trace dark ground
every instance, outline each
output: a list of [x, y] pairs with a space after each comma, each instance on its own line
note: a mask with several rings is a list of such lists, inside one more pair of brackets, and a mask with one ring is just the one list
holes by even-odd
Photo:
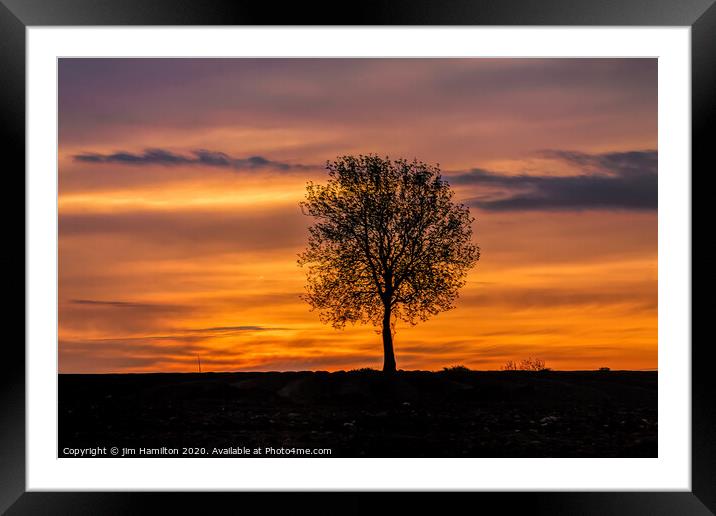
[[433, 372], [399, 372], [391, 382], [375, 371], [329, 372], [162, 374], [59, 375], [59, 450], [64, 457], [63, 448], [121, 447], [138, 448], [177, 448], [181, 457], [184, 447], [205, 448], [204, 456], [212, 456], [213, 448], [309, 448], [332, 448], [332, 457], [657, 457], [657, 372], [595, 372], [487, 372], [465, 371]]

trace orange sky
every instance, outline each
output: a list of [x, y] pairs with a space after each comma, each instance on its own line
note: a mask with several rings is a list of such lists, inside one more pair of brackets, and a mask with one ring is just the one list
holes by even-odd
[[372, 327], [350, 326], [341, 331], [325, 326], [300, 298], [306, 274], [296, 263], [310, 221], [299, 209], [307, 180], [325, 181], [324, 161], [349, 153], [375, 153], [436, 163], [476, 218], [473, 237], [483, 252], [454, 308], [412, 328], [399, 323], [395, 343], [398, 369], [436, 369], [460, 363], [475, 369], [499, 369], [506, 361], [538, 356], [554, 369], [640, 369], [657, 367], [657, 235], [656, 180], [657, 106], [656, 60], [644, 59], [235, 59], [206, 60], [60, 59], [59, 69], [59, 372], [195, 371], [199, 353], [204, 371], [381, 368], [381, 338]]

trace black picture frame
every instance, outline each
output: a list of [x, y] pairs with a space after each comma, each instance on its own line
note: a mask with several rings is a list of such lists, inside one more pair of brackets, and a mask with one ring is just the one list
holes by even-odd
[[[707, 131], [716, 121], [716, 0], [388, 0], [365, 0], [353, 3], [275, 3], [220, 0], [0, 0], [0, 100], [5, 164], [6, 180], [5, 227], [15, 229], [15, 242], [22, 240], [22, 251], [7, 245], [2, 257], [6, 272], [5, 284], [18, 298], [7, 296], [7, 327], [18, 326], [25, 313], [25, 286], [18, 271], [25, 270], [25, 228], [14, 222], [20, 208], [7, 200], [25, 198], [16, 193], [26, 188], [19, 172], [25, 165], [25, 30], [30, 26], [123, 25], [456, 25], [691, 26], [692, 76], [692, 186], [695, 169], [706, 176], [711, 146]], [[3, 371], [0, 375], [0, 510], [12, 514], [135, 514], [149, 512], [160, 504], [162, 513], [206, 513], [207, 507], [228, 508], [228, 512], [240, 512], [257, 503], [265, 511], [272, 509], [324, 511], [361, 512], [385, 505], [383, 493], [292, 493], [277, 499], [275, 493], [137, 493], [25, 492], [25, 354], [24, 335], [3, 342]], [[450, 507], [459, 500], [475, 508], [499, 507], [501, 512], [549, 514], [716, 514], [716, 405], [711, 394], [716, 392], [716, 383], [708, 342], [692, 342], [692, 490], [688, 492], [573, 492], [477, 493], [451, 494]], [[400, 501], [402, 512], [435, 507], [446, 510], [445, 502], [426, 498], [427, 493], [414, 493]]]

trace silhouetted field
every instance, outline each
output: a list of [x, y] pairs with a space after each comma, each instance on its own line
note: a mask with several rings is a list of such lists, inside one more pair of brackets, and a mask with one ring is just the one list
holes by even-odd
[[[247, 373], [70, 375], [59, 375], [59, 448], [61, 457], [65, 448], [113, 447], [145, 448], [143, 456], [237, 456], [237, 450], [262, 448], [261, 456], [285, 456], [266, 452], [266, 448], [305, 449], [331, 448], [331, 457], [657, 457], [657, 372], [595, 372], [494, 372], [450, 371], [444, 372], [400, 371], [391, 381], [375, 371], [347, 372], [285, 372]], [[169, 451], [152, 453], [151, 449], [164, 447]]]

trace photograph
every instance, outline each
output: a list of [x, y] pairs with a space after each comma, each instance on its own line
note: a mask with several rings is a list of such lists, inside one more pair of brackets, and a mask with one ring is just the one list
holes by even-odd
[[658, 58], [381, 57], [57, 58], [57, 453], [60, 458], [300, 458], [483, 457], [658, 458]]

